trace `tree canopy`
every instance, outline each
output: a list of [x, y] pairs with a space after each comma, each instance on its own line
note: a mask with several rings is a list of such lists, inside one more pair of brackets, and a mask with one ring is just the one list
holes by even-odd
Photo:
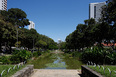
[[[30, 49], [32, 49], [34, 47], [40, 49], [38, 48], [47, 49], [53, 49], [57, 48], [57, 43], [54, 42], [54, 40], [44, 35], [37, 33], [38, 32], [34, 29], [31, 29], [29, 30], [23, 27], [29, 25], [30, 23], [29, 24], [29, 19], [27, 19], [27, 15], [26, 14], [23, 10], [16, 8], [12, 8], [7, 11], [0, 11], [0, 51], [2, 51], [1, 45], [2, 46], [6, 46], [8, 49], [10, 46], [10, 50], [11, 52], [11, 47], [14, 46], [16, 46], [18, 43], [19, 47], [24, 47]], [[17, 32], [16, 34], [17, 30], [19, 34], [18, 35], [18, 42], [16, 42], [17, 35], [16, 37]]]
[[84, 21], [86, 23], [84, 24], [78, 24], [75, 31], [70, 34], [66, 37], [66, 47], [69, 49], [81, 49], [82, 48], [83, 50], [84, 47], [88, 47], [92, 46], [96, 43], [100, 44], [101, 46], [102, 40], [110, 38], [107, 36], [109, 36], [110, 30], [110, 25], [108, 25], [108, 24], [104, 22], [100, 23], [96, 23], [94, 19], [89, 19]]

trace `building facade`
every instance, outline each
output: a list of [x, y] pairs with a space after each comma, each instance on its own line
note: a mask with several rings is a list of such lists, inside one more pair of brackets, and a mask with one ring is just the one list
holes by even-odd
[[0, 10], [7, 10], [7, 0], [0, 0]]
[[92, 18], [94, 18], [97, 23], [101, 17], [101, 14], [102, 8], [105, 4], [106, 6], [106, 2], [102, 2], [98, 3], [90, 3], [89, 6], [89, 19]]
[[31, 28], [35, 29], [35, 23], [33, 21], [29, 21], [30, 23], [29, 28], [28, 26], [29, 31]]

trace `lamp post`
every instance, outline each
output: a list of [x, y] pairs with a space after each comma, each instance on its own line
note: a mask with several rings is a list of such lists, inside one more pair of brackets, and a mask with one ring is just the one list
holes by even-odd
[[33, 53], [34, 51], [34, 37], [33, 39]]
[[16, 38], [17, 36], [17, 43], [16, 44], [18, 49], [18, 26], [16, 22], [15, 25], [17, 33]]
[[17, 49], [18, 47], [18, 25], [17, 27]]

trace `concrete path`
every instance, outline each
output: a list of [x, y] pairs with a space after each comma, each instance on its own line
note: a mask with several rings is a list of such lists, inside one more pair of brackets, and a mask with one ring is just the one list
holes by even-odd
[[34, 72], [32, 76], [30, 77], [80, 77], [79, 73], [80, 74], [77, 70], [66, 70], [62, 69], [64, 70], [57, 69], [59, 70], [55, 69], [57, 70], [51, 69], [38, 69], [34, 70]]

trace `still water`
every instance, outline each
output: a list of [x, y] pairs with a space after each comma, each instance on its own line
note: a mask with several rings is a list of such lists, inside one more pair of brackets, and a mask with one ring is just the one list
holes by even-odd
[[69, 57], [71, 56], [63, 53], [51, 53], [49, 54], [48, 54], [44, 56], [42, 56], [36, 59], [29, 62], [27, 63], [29, 64], [33, 64], [35, 69], [80, 69], [82, 64], [82, 62], [78, 60], [78, 58]]

